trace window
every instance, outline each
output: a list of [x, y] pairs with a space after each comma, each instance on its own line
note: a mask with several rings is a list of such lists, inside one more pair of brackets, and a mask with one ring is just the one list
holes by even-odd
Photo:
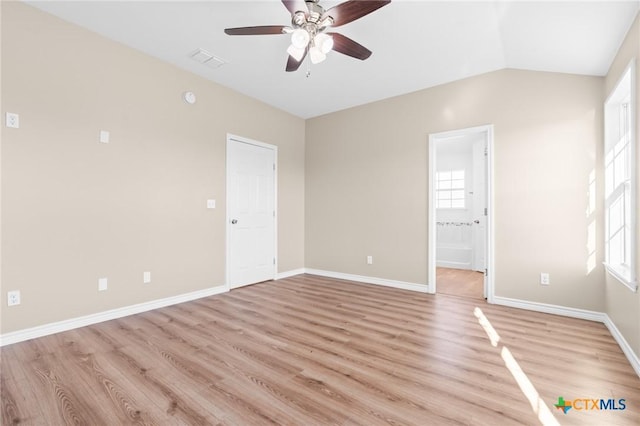
[[447, 171], [437, 172], [436, 177], [436, 208], [465, 208], [465, 170], [456, 170], [454, 171]]
[[636, 168], [634, 164], [635, 154], [635, 141], [633, 115], [635, 108], [633, 100], [633, 78], [635, 66], [632, 62], [605, 103], [605, 149], [604, 153], [605, 187], [605, 266], [612, 275], [635, 291], [637, 287], [636, 278], [636, 250], [635, 246], [636, 226], [636, 199], [635, 184]]

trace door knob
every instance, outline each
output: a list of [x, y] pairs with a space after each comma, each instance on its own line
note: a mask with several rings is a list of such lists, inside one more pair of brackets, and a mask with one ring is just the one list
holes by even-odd
[[476, 224], [479, 224], [481, 222], [478, 220], [474, 220], [475, 225]]
[[238, 220], [237, 222], [237, 219], [232, 219], [231, 224], [237, 224]]

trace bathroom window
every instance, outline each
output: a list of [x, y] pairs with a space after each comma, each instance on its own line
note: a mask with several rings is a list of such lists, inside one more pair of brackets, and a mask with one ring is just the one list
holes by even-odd
[[436, 173], [436, 208], [465, 208], [465, 170], [452, 170], [450, 171], [442, 171]]
[[635, 244], [637, 214], [635, 184], [636, 168], [634, 164], [635, 152], [634, 117], [633, 86], [634, 64], [632, 63], [605, 103], [605, 145], [604, 150], [605, 190], [605, 266], [608, 272], [633, 290], [637, 290], [635, 256], [636, 251]]

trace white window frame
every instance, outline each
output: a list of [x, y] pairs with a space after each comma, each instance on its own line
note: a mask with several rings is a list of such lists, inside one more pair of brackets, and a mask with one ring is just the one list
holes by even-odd
[[[604, 104], [604, 156], [603, 160], [605, 180], [604, 208], [605, 212], [605, 267], [609, 274], [633, 291], [637, 291], [637, 224], [638, 220], [637, 205], [637, 170], [638, 166], [636, 160], [637, 139], [636, 132], [636, 116], [637, 106], [636, 101], [635, 60], [629, 64]], [[624, 239], [622, 261], [614, 262], [610, 259], [611, 249], [611, 242], [621, 231]], [[623, 202], [622, 219], [622, 225], [610, 230], [613, 219], [611, 213], [616, 204]], [[620, 152], [627, 149], [627, 162], [621, 165], [615, 161]], [[620, 165], [624, 169], [624, 179], [615, 186]], [[620, 142], [626, 138], [627, 142], [620, 147]], [[622, 131], [627, 126], [626, 133]]]
[[[467, 208], [466, 191], [467, 181], [466, 170], [462, 169], [456, 170], [444, 170], [436, 172], [436, 209], [445, 209], [449, 210], [458, 209], [462, 210]], [[462, 192], [462, 197], [454, 198], [453, 193], [456, 192]], [[462, 180], [462, 187], [454, 187], [454, 182], [457, 182]], [[440, 201], [450, 201], [450, 206], [442, 206]], [[454, 173], [462, 173], [462, 178], [453, 178]], [[462, 206], [453, 206], [454, 201], [462, 201]], [[444, 179], [440, 176], [448, 173], [450, 175], [449, 179]], [[442, 184], [449, 181], [449, 188], [443, 188]], [[450, 198], [441, 198], [439, 194], [448, 194]]]

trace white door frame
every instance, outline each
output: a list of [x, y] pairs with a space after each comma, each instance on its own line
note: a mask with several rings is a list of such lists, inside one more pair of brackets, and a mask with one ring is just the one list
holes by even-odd
[[231, 258], [230, 253], [231, 249], [230, 245], [231, 223], [230, 200], [230, 181], [229, 170], [230, 172], [229, 161], [228, 148], [232, 141], [249, 144], [269, 149], [274, 151], [274, 162], [275, 166], [274, 173], [274, 232], [274, 256], [273, 279], [275, 279], [277, 274], [278, 266], [278, 202], [277, 204], [278, 196], [277, 192], [278, 184], [278, 147], [274, 145], [268, 144], [247, 138], [227, 133], [226, 142], [226, 158], [225, 162], [226, 190], [226, 237], [225, 246], [226, 250], [225, 269], [225, 286], [227, 291], [231, 290], [230, 281]]
[[429, 134], [429, 161], [428, 184], [428, 198], [429, 202], [428, 219], [428, 293], [436, 294], [436, 195], [435, 188], [436, 164], [436, 146], [438, 141], [461, 136], [486, 132], [487, 144], [487, 228], [486, 251], [487, 274], [486, 279], [486, 295], [488, 303], [494, 303], [494, 281], [495, 273], [494, 250], [494, 198], [493, 175], [494, 171], [493, 160], [494, 143], [493, 130], [493, 124], [437, 133]]

